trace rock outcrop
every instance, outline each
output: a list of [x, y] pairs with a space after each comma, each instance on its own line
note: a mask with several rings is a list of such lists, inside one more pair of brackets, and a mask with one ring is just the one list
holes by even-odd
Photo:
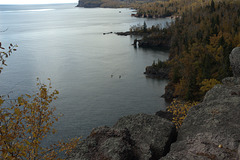
[[155, 115], [159, 116], [160, 117], [164, 118], [170, 121], [174, 120], [173, 119], [173, 114], [169, 112], [165, 111], [158, 111], [158, 113], [157, 111]]
[[170, 82], [171, 83], [167, 83], [169, 84], [165, 87], [165, 91], [164, 95], [161, 96], [166, 99], [164, 100], [170, 102], [175, 98], [177, 98], [174, 94], [175, 89], [174, 84]]
[[162, 118], [158, 116], [142, 114], [138, 114], [136, 115], [132, 115], [121, 118], [119, 120], [113, 127], [113, 128], [122, 129], [126, 128], [128, 129], [132, 139], [135, 143], [135, 147], [134, 152], [138, 160], [144, 160], [157, 159], [166, 155], [168, 152], [170, 148], [171, 143], [176, 140], [176, 132], [175, 127], [169, 120]]
[[145, 68], [145, 72], [144, 73], [147, 77], [152, 78], [168, 79], [169, 78], [168, 74], [169, 76], [169, 71], [170, 69], [166, 67], [164, 68], [160, 68], [152, 66], [148, 66]]
[[231, 66], [233, 71], [233, 73], [236, 77], [240, 77], [240, 47], [237, 47], [233, 49], [229, 57], [231, 62]]
[[176, 140], [176, 132], [175, 127], [172, 122], [168, 120], [154, 115], [138, 114], [121, 118], [112, 128], [108, 127], [101, 127], [94, 129], [88, 137], [77, 146], [77, 147], [70, 155], [67, 159], [72, 160], [151, 160], [156, 160], [166, 155], [170, 148], [172, 141]]
[[[238, 79], [232, 78], [228, 78], [223, 81], [223, 85], [218, 85], [208, 92], [203, 102], [190, 110], [178, 134], [178, 140], [172, 145], [170, 153], [162, 160], [179, 159], [216, 159], [220, 160], [231, 159], [235, 159], [240, 141], [240, 94], [237, 93], [240, 91], [240, 83], [237, 85], [232, 85], [235, 82], [240, 80]], [[227, 84], [226, 81], [228, 82], [231, 81], [232, 83]]]
[[239, 160], [240, 156], [240, 86], [240, 48], [235, 48], [230, 55], [230, 59], [231, 65], [233, 71], [234, 77], [228, 77], [223, 80], [221, 85], [217, 85], [213, 88], [206, 94], [202, 103], [190, 109], [187, 116], [184, 121], [183, 124], [178, 133], [178, 138], [176, 142], [172, 144], [170, 151], [162, 160], [174, 160], [172, 159], [181, 160], [189, 160], [206, 160], [216, 160]]
[[105, 127], [100, 127], [93, 130], [87, 139], [86, 139], [80, 143], [70, 155], [67, 159], [74, 160], [108, 160], [115, 159], [113, 160], [135, 159], [132, 151], [132, 147], [133, 143], [130, 137], [129, 131], [126, 129], [122, 129], [120, 130], [111, 128], [104, 126]]

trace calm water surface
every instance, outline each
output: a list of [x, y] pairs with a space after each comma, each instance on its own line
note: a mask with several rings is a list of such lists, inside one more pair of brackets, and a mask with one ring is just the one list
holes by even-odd
[[6, 46], [10, 43], [19, 45], [18, 50], [14, 55], [7, 59], [8, 66], [3, 71], [0, 76], [0, 82], [1, 94], [7, 94], [12, 90], [11, 96], [13, 97], [25, 93], [33, 93], [36, 88], [36, 77], [40, 78], [45, 84], [48, 77], [52, 80], [53, 87], [60, 91], [59, 99], [54, 103], [58, 113], [65, 114], [55, 126], [58, 131], [56, 136], [50, 137], [49, 142], [78, 136], [86, 137], [94, 127], [105, 125], [112, 126], [120, 116], [138, 113], [145, 113], [152, 114], [161, 109], [165, 109], [165, 100], [159, 97], [164, 93], [164, 87], [168, 81], [160, 80], [147, 79], [143, 73], [146, 66], [152, 64], [153, 60], [161, 59], [165, 61], [168, 57], [168, 53], [160, 51], [136, 49], [131, 45], [134, 39], [129, 36], [118, 36], [114, 34], [103, 35], [104, 32], [112, 32], [127, 31], [132, 25], [142, 24], [145, 20], [147, 25], [158, 24], [164, 25], [170, 19], [144, 19], [131, 17], [132, 10], [128, 9], [104, 9], [98, 8], [92, 9], [74, 8], [75, 3], [66, 5], [54, 5], [0, 6], [0, 30], [9, 29], [5, 32], [0, 32], [0, 41]]

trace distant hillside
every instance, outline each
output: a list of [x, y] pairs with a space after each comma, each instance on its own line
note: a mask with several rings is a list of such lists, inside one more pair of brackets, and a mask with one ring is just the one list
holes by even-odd
[[[134, 8], [137, 10], [137, 14], [135, 14], [136, 17], [140, 17], [157, 18], [166, 17], [174, 15], [180, 15], [186, 11], [186, 10], [190, 10], [194, 11], [196, 8], [203, 7], [210, 4], [212, 0], [79, 0], [77, 7], [94, 8], [94, 7], [111, 8]], [[224, 1], [232, 3], [236, 3], [240, 1], [238, 0], [214, 0], [215, 4], [216, 3], [220, 1]]]
[[118, 8], [125, 7], [129, 6], [130, 3], [134, 3], [130, 1], [135, 1], [133, 0], [79, 0], [77, 7], [93, 8], [97, 7], [110, 8]]
[[167, 0], [136, 0], [79, 0], [77, 7], [93, 8], [95, 7], [112, 8], [117, 8], [130, 7], [137, 8], [137, 6], [135, 5], [139, 5], [145, 3], [150, 3], [160, 1], [160, 2], [165, 1], [169, 1]]

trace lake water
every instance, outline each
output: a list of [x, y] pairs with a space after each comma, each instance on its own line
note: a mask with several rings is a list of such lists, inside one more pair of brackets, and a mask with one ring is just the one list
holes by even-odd
[[116, 32], [127, 31], [132, 26], [146, 22], [148, 26], [155, 24], [164, 24], [171, 19], [147, 19], [131, 17], [132, 10], [128, 9], [106, 9], [96, 8], [92, 9], [74, 8], [75, 4], [66, 4], [64, 5], [34, 5], [0, 6], [0, 30], [8, 30], [4, 32], [0, 32], [0, 40], [6, 48], [10, 43], [18, 44], [18, 51], [7, 60], [7, 64], [0, 76], [0, 94], [7, 94], [10, 92], [11, 97], [26, 93], [30, 94], [36, 92], [36, 78], [38, 77], [46, 84], [48, 76], [51, 80], [54, 88], [60, 91], [59, 99], [53, 102], [57, 109], [57, 113], [62, 113], [65, 115], [54, 125], [58, 131], [56, 135], [49, 137], [48, 142], [70, 138], [76, 136], [87, 136], [94, 127], [106, 125], [111, 126], [117, 121], [119, 117], [131, 114], [142, 113], [154, 114], [157, 110], [164, 110], [166, 105], [164, 99], [160, 97], [164, 92], [164, 88], [167, 83], [166, 80], [147, 79], [143, 73], [147, 65], [151, 65], [154, 60], [166, 60], [168, 57], [168, 52], [146, 49], [135, 48], [131, 45], [135, 39], [128, 36], [118, 36], [114, 34], [103, 35], [104, 32]]

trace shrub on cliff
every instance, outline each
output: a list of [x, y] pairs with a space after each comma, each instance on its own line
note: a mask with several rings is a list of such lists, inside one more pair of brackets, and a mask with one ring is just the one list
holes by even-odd
[[167, 111], [173, 114], [173, 118], [172, 121], [175, 125], [178, 130], [181, 126], [183, 122], [183, 121], [186, 117], [189, 110], [191, 108], [199, 103], [200, 102], [185, 102], [178, 100], [173, 100], [169, 106], [167, 107]]

